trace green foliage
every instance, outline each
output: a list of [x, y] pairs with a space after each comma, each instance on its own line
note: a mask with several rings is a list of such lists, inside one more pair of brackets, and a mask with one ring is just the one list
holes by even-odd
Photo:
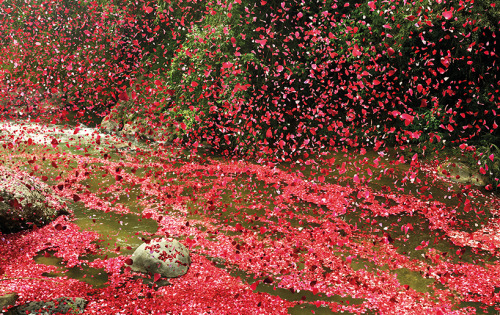
[[[193, 25], [180, 48], [176, 52], [165, 79], [169, 90], [173, 92], [172, 101], [164, 110], [179, 122], [184, 123], [183, 129], [188, 133], [204, 133], [208, 129], [239, 113], [242, 105], [248, 97], [248, 83], [247, 79], [251, 74], [245, 68], [245, 64], [258, 61], [253, 54], [249, 53], [243, 55], [236, 53], [235, 46], [231, 41], [230, 26], [226, 23], [228, 19], [222, 19], [220, 14], [206, 18], [200, 25]], [[230, 123], [226, 128], [235, 125]]]
[[[412, 130], [424, 129], [427, 134], [441, 131], [445, 139], [452, 140], [460, 138], [471, 139], [477, 143], [484, 137], [493, 132], [496, 139], [500, 136], [498, 130], [471, 127], [475, 124], [492, 125], [494, 115], [488, 115], [497, 110], [498, 80], [495, 69], [495, 61], [498, 57], [489, 53], [494, 51], [493, 43], [500, 35], [498, 22], [500, 14], [495, 8], [495, 1], [467, 2], [454, 2], [444, 1], [424, 3], [412, 2], [390, 2], [382, 3], [374, 1], [360, 4], [346, 16], [345, 22], [336, 34], [351, 33], [343, 37], [349, 40], [347, 47], [358, 46], [360, 51], [365, 52], [357, 58], [350, 56], [349, 61], [358, 63], [369, 75], [383, 83], [374, 89], [382, 91], [392, 89], [397, 102], [393, 102], [392, 107], [399, 112], [416, 116], [415, 124], [406, 128], [401, 121], [394, 120], [389, 117], [374, 116], [380, 120], [389, 120], [389, 126]], [[366, 94], [362, 97], [373, 104], [379, 101], [378, 98], [386, 98], [384, 93], [374, 96]], [[450, 126], [455, 124], [466, 128], [459, 130]], [[344, 49], [343, 54], [349, 54], [349, 49]], [[421, 139], [428, 140], [428, 136]]]
[[489, 180], [491, 184], [493, 189], [498, 190], [500, 187], [500, 148], [496, 145], [490, 142], [490, 144], [482, 146], [477, 150], [479, 151], [478, 158], [478, 163], [484, 171]]
[[[10, 31], [13, 37], [5, 41], [4, 54], [13, 53], [23, 68], [7, 62], [2, 65], [7, 79], [18, 80], [47, 92], [54, 87], [77, 103], [114, 104], [122, 91], [135, 91], [139, 96], [137, 103], [153, 109], [140, 109], [132, 115], [150, 115], [155, 110], [164, 114], [160, 121], [177, 129], [176, 136], [201, 138], [228, 152], [262, 153], [259, 147], [264, 146], [271, 152], [298, 153], [337, 144], [357, 146], [366, 139], [381, 139], [389, 145], [416, 144], [442, 139], [455, 146], [463, 142], [469, 142], [486, 152], [500, 137], [495, 121], [498, 111], [498, 57], [495, 51], [496, 39], [500, 36], [499, 27], [500, 14], [493, 1], [405, 1], [401, 2], [352, 1], [341, 4], [334, 0], [314, 1], [174, 1], [132, 2], [123, 0], [99, 2], [64, 0], [64, 10], [50, 2], [34, 1], [33, 10], [17, 10]], [[48, 14], [53, 22], [33, 27], [37, 14]], [[140, 76], [145, 85], [139, 89], [132, 87]], [[25, 5], [19, 0], [5, 0], [14, 7]], [[37, 71], [26, 71], [31, 64]], [[34, 75], [46, 71], [44, 76]], [[34, 41], [40, 45], [29, 46]]]

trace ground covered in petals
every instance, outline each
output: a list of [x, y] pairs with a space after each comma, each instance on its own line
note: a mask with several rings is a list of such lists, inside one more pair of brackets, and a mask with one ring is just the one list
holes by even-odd
[[[134, 2], [119, 0], [0, 0], [0, 165], [17, 176], [31, 176], [47, 184], [69, 210], [46, 225], [26, 222], [24, 231], [0, 235], [0, 294], [18, 293], [16, 305], [65, 297], [81, 297], [87, 301], [86, 314], [329, 314], [334, 313], [373, 314], [491, 314], [500, 311], [500, 198], [499, 57], [500, 15], [496, 1], [361, 1], [139, 0]], [[157, 275], [144, 276], [131, 271], [130, 262], [134, 249], [153, 238], [174, 238], [190, 249], [192, 263], [186, 275], [166, 281]]]

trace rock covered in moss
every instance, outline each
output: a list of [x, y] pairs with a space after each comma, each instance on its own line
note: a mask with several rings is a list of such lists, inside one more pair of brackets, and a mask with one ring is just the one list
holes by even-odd
[[52, 221], [60, 214], [68, 214], [67, 209], [63, 201], [54, 193], [50, 187], [35, 177], [25, 172], [17, 170], [12, 170], [4, 166], [0, 166], [0, 231], [3, 233], [9, 233], [27, 229], [35, 225], [42, 226]]
[[14, 308], [10, 311], [10, 314], [75, 314], [79, 314], [83, 313], [87, 302], [84, 298], [61, 297], [53, 300], [47, 301], [36, 301], [21, 305]]
[[0, 311], [5, 308], [6, 308], [15, 304], [19, 297], [20, 296], [16, 293], [9, 293], [1, 296], [0, 297]]
[[111, 114], [104, 117], [100, 125], [100, 129], [104, 132], [109, 134], [116, 133], [120, 131], [123, 125], [121, 119], [116, 117]]
[[456, 161], [447, 161], [438, 166], [438, 173], [441, 177], [445, 177], [454, 182], [467, 184], [471, 184], [480, 186], [484, 186], [487, 180], [484, 176], [474, 171], [464, 163]]

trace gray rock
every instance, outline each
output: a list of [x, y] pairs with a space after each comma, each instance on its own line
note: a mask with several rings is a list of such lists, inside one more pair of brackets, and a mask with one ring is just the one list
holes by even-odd
[[83, 313], [87, 302], [85, 299], [81, 298], [62, 297], [49, 301], [40, 301], [32, 302], [22, 305], [16, 307], [10, 310], [10, 314], [16, 315], [35, 314], [79, 314]]
[[151, 127], [148, 127], [147, 123], [142, 119], [137, 118], [135, 121], [130, 121], [124, 124], [123, 128], [120, 133], [124, 136], [129, 139], [140, 139], [144, 140], [155, 141], [155, 137], [156, 133]]
[[18, 298], [19, 297], [17, 293], [11, 293], [0, 296], [0, 311], [5, 308], [11, 306], [13, 306], [16, 302]]
[[445, 177], [454, 182], [466, 184], [471, 184], [475, 185], [484, 186], [486, 182], [486, 177], [478, 173], [474, 173], [468, 166], [463, 163], [459, 162], [449, 161], [450, 162], [445, 162], [438, 167], [438, 173], [441, 177]]
[[120, 134], [129, 140], [135, 140], [140, 137], [139, 134], [137, 126], [134, 123], [130, 122], [129, 122], [124, 124], [123, 129], [122, 129]]
[[116, 133], [120, 131], [122, 127], [122, 124], [121, 119], [116, 118], [112, 115], [111, 114], [104, 117], [100, 125], [100, 129], [104, 132], [111, 134], [112, 133]]
[[181, 276], [187, 273], [191, 262], [189, 252], [187, 248], [176, 240], [160, 239], [154, 239], [148, 244], [144, 243], [136, 249], [132, 256], [133, 263], [131, 267], [132, 270], [137, 272], [148, 273], [152, 275], [159, 273], [163, 277], [172, 278]]
[[134, 115], [135, 109], [132, 109], [137, 105], [133, 99], [131, 99], [127, 101], [120, 100], [118, 103], [117, 102], [111, 111], [101, 122], [100, 127], [103, 132], [110, 133], [119, 133], [124, 127], [125, 123], [131, 121], [136, 120], [129, 117], [135, 117]]
[[128, 122], [124, 124], [122, 131], [122, 133], [133, 135], [134, 135], [138, 132], [137, 130], [137, 126], [132, 122]]
[[68, 214], [66, 206], [60, 198], [54, 193], [50, 187], [35, 177], [21, 171], [9, 169], [0, 165], [0, 231], [3, 233], [15, 232], [32, 227], [33, 225], [42, 226], [52, 221], [60, 214]]

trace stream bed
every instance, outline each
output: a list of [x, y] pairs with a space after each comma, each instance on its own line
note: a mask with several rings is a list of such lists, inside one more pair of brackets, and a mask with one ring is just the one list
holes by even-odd
[[[2, 139], [5, 144], [2, 159], [3, 164], [21, 167], [39, 177], [47, 176], [47, 183], [59, 188], [74, 216], [71, 220], [82, 230], [99, 233], [97, 252], [79, 257], [81, 264], [70, 268], [49, 250], [40, 252], [33, 258], [37, 264], [54, 266], [58, 269], [42, 275], [46, 277], [65, 277], [84, 282], [97, 289], [110, 285], [108, 272], [101, 268], [88, 267], [95, 259], [106, 260], [129, 255], [147, 238], [164, 237], [177, 238], [198, 255], [255, 290], [296, 304], [287, 311], [292, 314], [351, 312], [380, 313], [387, 286], [400, 286], [395, 292], [412, 291], [408, 298], [394, 297], [388, 299], [413, 299], [418, 303], [438, 306], [440, 299], [446, 299], [449, 310], [493, 311], [495, 306], [469, 300], [449, 283], [457, 279], [458, 269], [473, 265], [486, 270], [498, 266], [498, 252], [482, 245], [473, 236], [488, 235], [497, 240], [497, 196], [473, 186], [453, 182], [439, 176], [428, 161], [419, 164], [403, 161], [391, 151], [356, 153], [347, 151], [331, 152], [318, 163], [313, 159], [278, 165], [238, 160], [225, 160], [202, 149], [192, 153], [182, 148], [157, 144], [152, 145], [101, 133], [97, 129], [85, 127], [42, 126], [28, 123], [24, 125], [4, 122]], [[384, 284], [380, 289], [372, 288], [371, 283]], [[474, 211], [468, 211], [466, 203], [471, 203]], [[462, 240], [467, 234], [475, 241]], [[338, 268], [339, 261], [346, 265]]]

